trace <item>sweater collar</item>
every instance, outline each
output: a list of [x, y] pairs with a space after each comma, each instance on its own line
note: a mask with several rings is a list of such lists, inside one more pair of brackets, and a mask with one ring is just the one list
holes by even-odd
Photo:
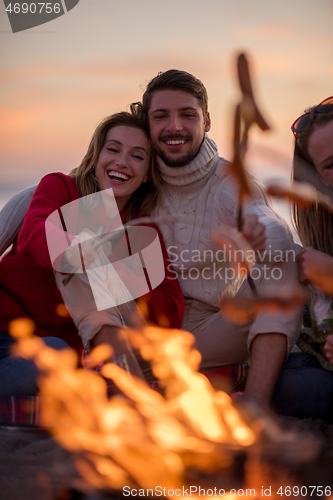
[[181, 167], [168, 167], [161, 158], [157, 156], [157, 159], [161, 173], [162, 179], [168, 184], [176, 186], [186, 186], [202, 179], [214, 168], [218, 160], [218, 154], [217, 147], [214, 141], [205, 134], [204, 139], [198, 153], [192, 161], [186, 165]]

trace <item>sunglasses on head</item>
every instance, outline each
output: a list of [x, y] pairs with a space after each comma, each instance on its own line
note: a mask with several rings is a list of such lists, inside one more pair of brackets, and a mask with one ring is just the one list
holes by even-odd
[[314, 112], [315, 113], [328, 113], [333, 111], [333, 95], [323, 101], [312, 109], [312, 110], [305, 113], [296, 119], [292, 124], [291, 129], [295, 137], [297, 133], [301, 132], [307, 128], [312, 122]]

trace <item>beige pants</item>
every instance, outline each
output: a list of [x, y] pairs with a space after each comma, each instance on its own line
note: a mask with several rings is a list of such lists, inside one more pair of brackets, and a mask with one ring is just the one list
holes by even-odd
[[[196, 340], [196, 347], [202, 355], [201, 369], [212, 369], [225, 366], [244, 363], [249, 360], [250, 346], [256, 335], [268, 333], [280, 333], [286, 335], [289, 352], [298, 338], [301, 326], [303, 308], [299, 307], [291, 317], [282, 312], [274, 315], [261, 313], [254, 317], [252, 322], [242, 325], [238, 325], [225, 319], [220, 310], [207, 304], [191, 298], [185, 298], [185, 313], [182, 328], [192, 333]], [[281, 267], [283, 277], [274, 284], [271, 280], [260, 279], [255, 281], [259, 293], [262, 297], [274, 285], [275, 287], [291, 285], [298, 285], [298, 269], [297, 262], [289, 262], [275, 263], [274, 267]], [[240, 297], [253, 296], [247, 281], [245, 281], [237, 294]]]
[[[301, 325], [302, 313], [301, 307], [292, 316], [288, 316], [283, 313], [275, 315], [259, 313], [252, 322], [240, 326], [225, 319], [219, 309], [192, 298], [185, 298], [186, 308], [182, 328], [192, 333], [196, 340], [196, 347], [202, 355], [201, 369], [211, 369], [224, 366], [245, 363], [249, 358], [250, 347], [255, 335], [269, 333], [280, 333], [286, 335], [288, 343], [288, 351], [292, 348], [298, 338]], [[104, 324], [118, 327], [147, 324], [134, 300], [102, 311], [97, 310], [86, 274], [76, 274], [66, 287], [62, 283], [63, 275], [55, 272], [57, 285], [61, 292], [65, 303], [71, 315], [85, 346], [89, 347], [90, 341]], [[282, 270], [282, 278], [274, 284], [276, 287], [290, 285], [295, 286], [298, 282], [298, 270], [297, 263], [292, 261], [273, 264]], [[273, 285], [271, 280], [260, 279], [255, 281], [259, 293], [263, 296]], [[237, 296], [252, 296], [252, 292], [246, 280], [239, 291]]]

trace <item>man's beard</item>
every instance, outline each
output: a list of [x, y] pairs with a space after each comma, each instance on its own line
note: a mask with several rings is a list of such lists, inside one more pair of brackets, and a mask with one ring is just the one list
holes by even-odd
[[[155, 150], [157, 154], [163, 161], [167, 166], [172, 167], [182, 167], [188, 164], [195, 158], [199, 151], [201, 147], [203, 139], [199, 146], [194, 147], [181, 157], [177, 159], [161, 150], [161, 148], [155, 145]], [[180, 136], [166, 136], [162, 139], [187, 139], [187, 137], [178, 135]]]
[[173, 158], [162, 151], [156, 151], [157, 153], [161, 158], [166, 165], [170, 167], [182, 167], [188, 164], [194, 159], [198, 152], [200, 148], [195, 151], [190, 151], [185, 155], [180, 158], [176, 159]]

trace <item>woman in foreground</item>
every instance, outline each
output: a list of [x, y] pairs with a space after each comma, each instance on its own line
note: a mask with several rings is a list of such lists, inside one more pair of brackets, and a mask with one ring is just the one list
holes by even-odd
[[[10, 355], [13, 340], [9, 334], [11, 320], [28, 317], [35, 322], [35, 334], [47, 338], [47, 343], [53, 347], [60, 348], [69, 345], [78, 351], [82, 351], [82, 338], [85, 347], [92, 347], [105, 342], [111, 344], [119, 355], [127, 349], [131, 359], [131, 351], [126, 339], [118, 342], [117, 331], [132, 321], [132, 312], [142, 321], [143, 317], [133, 301], [98, 311], [86, 273], [77, 272], [66, 288], [63, 284], [63, 275], [56, 273], [56, 279], [66, 300], [66, 305], [73, 317], [65, 314], [61, 295], [56, 285], [53, 268], [64, 271], [66, 264], [77, 267], [77, 246], [75, 242], [78, 233], [67, 232], [71, 245], [59, 258], [58, 269], [50, 255], [46, 234], [45, 223], [49, 216], [66, 205], [80, 207], [81, 202], [104, 234], [110, 232], [119, 211], [122, 223], [150, 213], [157, 203], [159, 182], [154, 166], [153, 157], [147, 127], [138, 111], [132, 108], [131, 113], [119, 113], [105, 119], [96, 129], [86, 154], [79, 167], [67, 175], [60, 173], [49, 174], [43, 178], [37, 188], [25, 217], [22, 228], [10, 252], [5, 255], [0, 263], [0, 397], [16, 394], [34, 395], [37, 391], [35, 380], [37, 373], [33, 363]], [[168, 326], [176, 328], [181, 326], [184, 309], [184, 299], [177, 280], [171, 279], [172, 274], [168, 269], [167, 254], [159, 234], [166, 276], [154, 290], [146, 286], [147, 292], [140, 300], [145, 303], [146, 319], [155, 324], [168, 322]], [[105, 210], [109, 201], [101, 209], [88, 195], [112, 188], [117, 206], [114, 220]], [[127, 243], [126, 237], [120, 238], [107, 247], [113, 261]], [[142, 286], [144, 276], [137, 277], [132, 269], [121, 269], [132, 277], [133, 287]], [[48, 223], [49, 235], [63, 237], [64, 233]], [[74, 210], [67, 212], [66, 224], [71, 218], [76, 217], [74, 228], [81, 215]], [[82, 292], [84, 304], [69, 291], [75, 286], [75, 291]], [[101, 252], [91, 251], [91, 262], [96, 255], [106, 257], [105, 246]], [[140, 375], [140, 370], [134, 360], [132, 372]], [[159, 229], [153, 224], [148, 224], [150, 228]], [[72, 203], [82, 197], [80, 203]]]

